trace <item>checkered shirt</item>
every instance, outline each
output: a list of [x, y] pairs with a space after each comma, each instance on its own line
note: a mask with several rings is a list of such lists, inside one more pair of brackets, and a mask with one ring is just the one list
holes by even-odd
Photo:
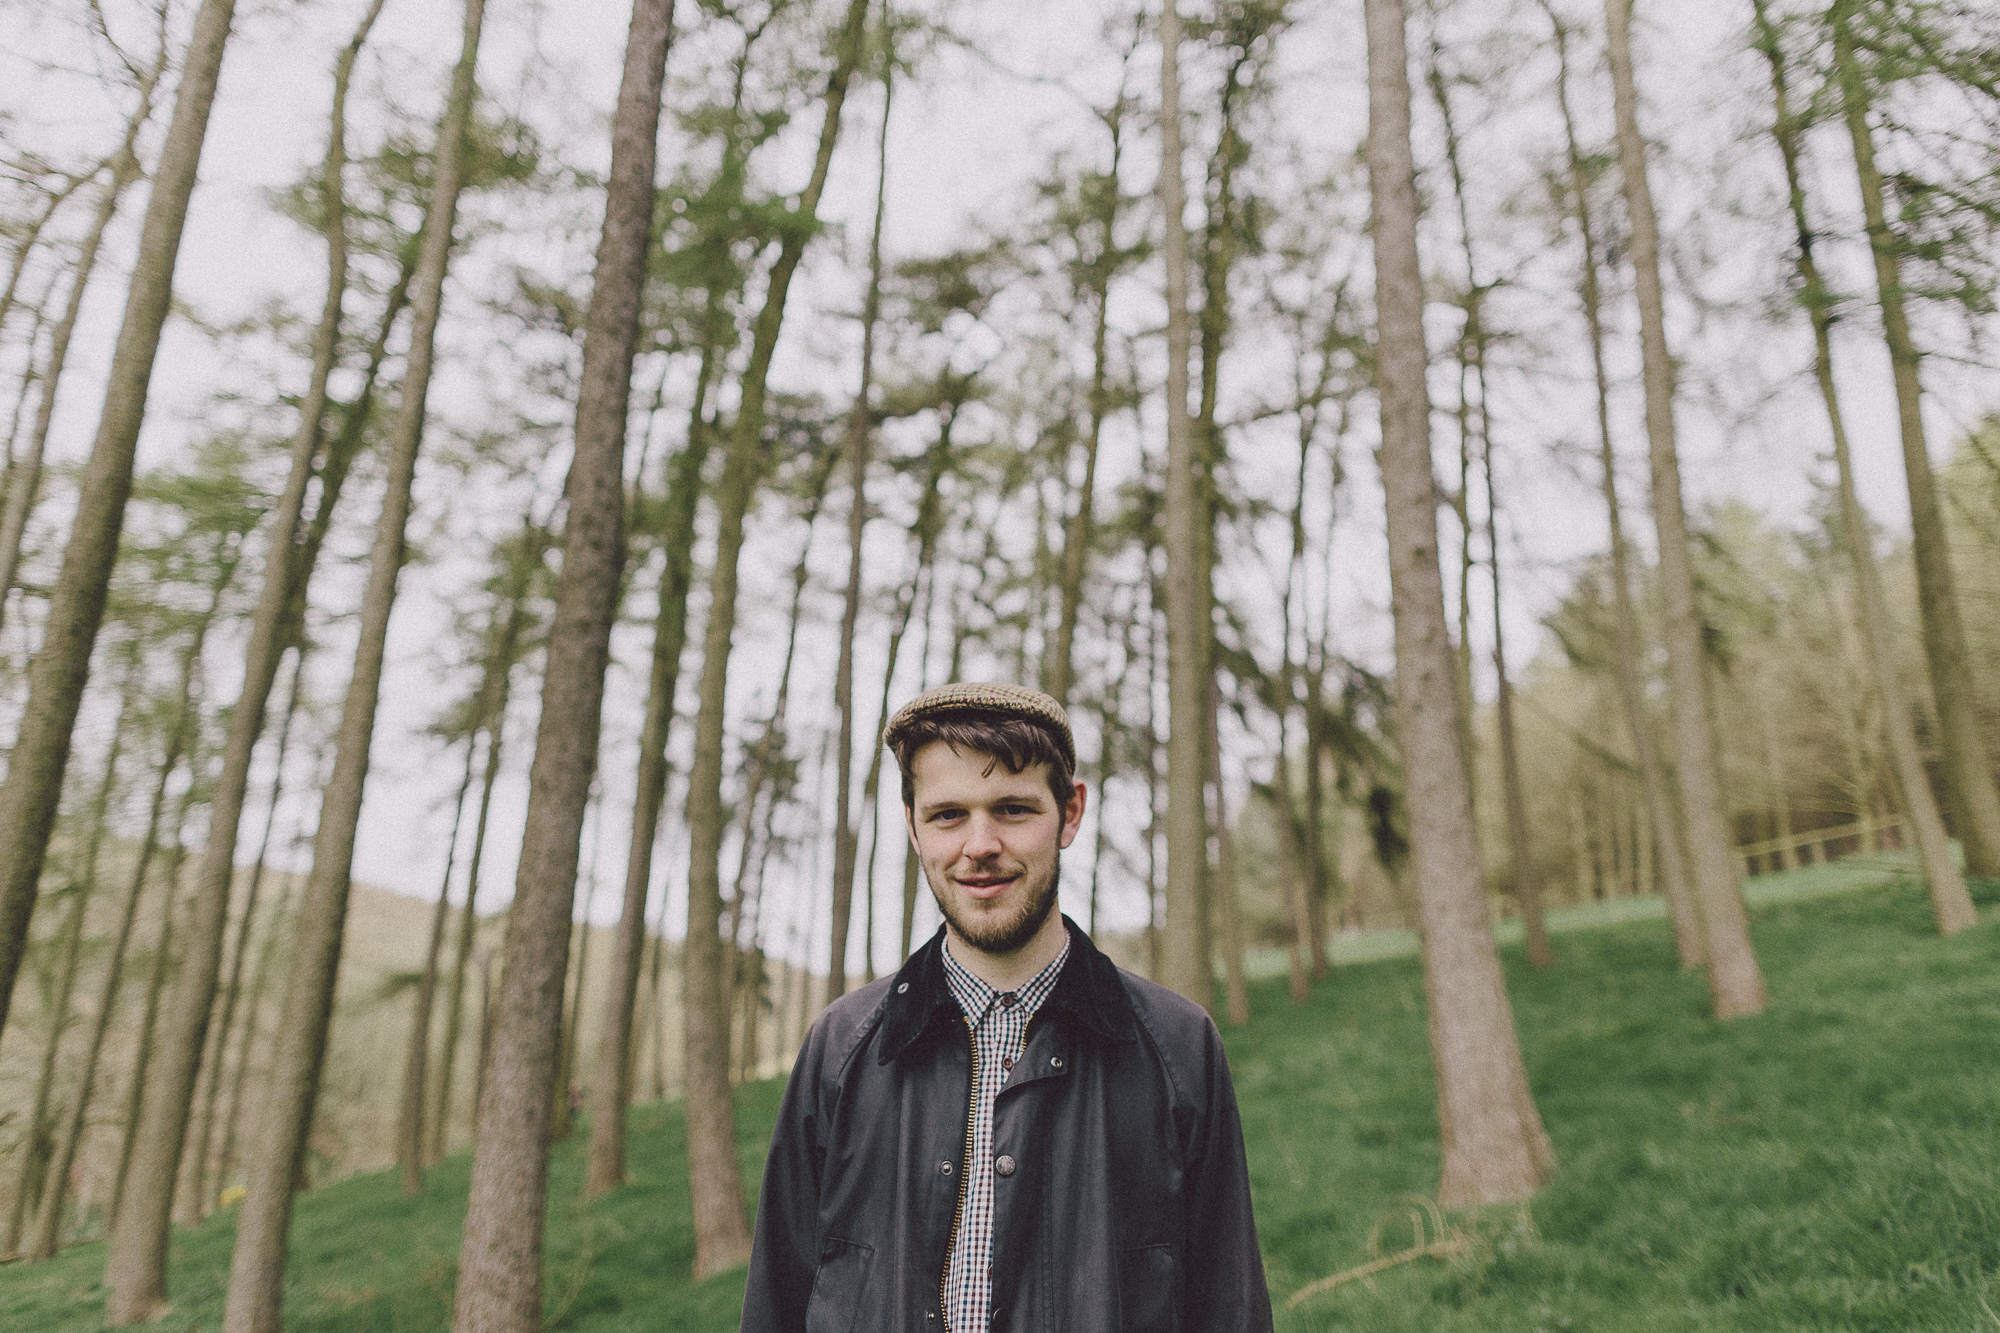
[[1024, 1049], [1030, 1020], [1053, 989], [1071, 948], [1066, 933], [1062, 951], [1048, 966], [1015, 992], [999, 993], [959, 963], [947, 945], [942, 952], [948, 984], [972, 1031], [977, 1053], [977, 1084], [972, 1093], [972, 1135], [962, 1204], [945, 1284], [945, 1314], [948, 1333], [987, 1333], [992, 1305], [991, 1268], [995, 1179], [993, 1114], [995, 1098]]

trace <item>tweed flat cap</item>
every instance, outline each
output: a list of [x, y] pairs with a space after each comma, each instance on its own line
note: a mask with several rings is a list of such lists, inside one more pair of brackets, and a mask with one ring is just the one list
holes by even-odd
[[1035, 689], [1007, 682], [951, 683], [926, 691], [902, 707], [891, 719], [883, 734], [883, 743], [893, 749], [903, 731], [918, 721], [959, 713], [1011, 715], [1039, 723], [1053, 733], [1072, 771], [1076, 768], [1076, 753], [1071, 729], [1062, 705], [1054, 697]]

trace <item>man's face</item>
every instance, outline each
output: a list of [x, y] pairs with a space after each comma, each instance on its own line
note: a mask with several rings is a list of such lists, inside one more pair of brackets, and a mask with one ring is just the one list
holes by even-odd
[[957, 937], [989, 954], [1010, 954], [1028, 944], [1047, 919], [1056, 902], [1059, 852], [1075, 838], [1085, 806], [1084, 785], [1078, 782], [1068, 803], [1058, 806], [1050, 789], [1047, 764], [1034, 764], [1015, 775], [990, 756], [933, 741], [911, 757], [915, 807], [908, 812], [914, 848], [942, 912]]

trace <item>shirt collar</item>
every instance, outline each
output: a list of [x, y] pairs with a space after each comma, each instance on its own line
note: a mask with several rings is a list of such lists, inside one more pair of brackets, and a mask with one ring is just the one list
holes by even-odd
[[[1137, 1019], [1117, 968], [1073, 921], [1064, 916], [1070, 943], [1068, 961], [1057, 971], [1046, 1003], [1052, 1013], [1065, 1013], [1106, 1041], [1129, 1041], [1137, 1038]], [[961, 1011], [951, 989], [945, 966], [944, 929], [941, 925], [937, 933], [908, 959], [890, 983], [878, 1013], [877, 1059], [885, 1065], [897, 1059], [946, 1014], [955, 1023]]]
[[956, 959], [947, 940], [940, 943], [940, 952], [949, 990], [965, 1017], [975, 1025], [981, 1022], [997, 1001], [1007, 1008], [1019, 1012], [1024, 1019], [1033, 1015], [1054, 988], [1071, 949], [1070, 937], [1065, 929], [1065, 937], [1058, 955], [1032, 978], [1012, 992], [1004, 993], [998, 991]]

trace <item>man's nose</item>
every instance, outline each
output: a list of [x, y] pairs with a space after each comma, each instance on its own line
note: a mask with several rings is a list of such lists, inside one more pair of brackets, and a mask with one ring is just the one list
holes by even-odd
[[967, 836], [962, 851], [966, 857], [976, 860], [983, 860], [999, 855], [1003, 848], [998, 832], [997, 822], [985, 811], [972, 812], [968, 823]]

